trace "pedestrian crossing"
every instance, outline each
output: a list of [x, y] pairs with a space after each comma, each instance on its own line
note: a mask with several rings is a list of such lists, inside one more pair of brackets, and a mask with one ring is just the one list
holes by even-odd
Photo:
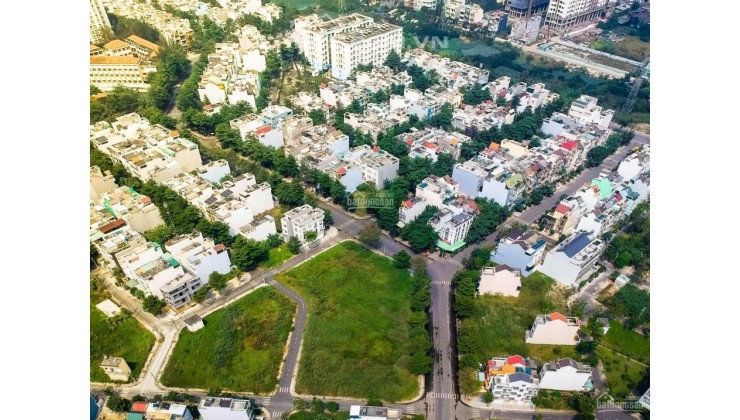
[[408, 405], [406, 408], [406, 410], [407, 414], [411, 414], [411, 415], [415, 414], [415, 406], [413, 405]]
[[453, 283], [450, 281], [432, 281], [431, 284], [442, 285], [450, 285]]
[[266, 406], [270, 404], [271, 398], [272, 397], [263, 397], [261, 403], [262, 406]]
[[275, 286], [278, 283], [273, 279], [272, 279], [268, 281], [268, 284]]
[[274, 419], [280, 419], [283, 412], [284, 411], [276, 411], [272, 413], [271, 417]]
[[431, 392], [427, 394], [428, 398], [435, 399], [444, 399], [455, 400], [456, 398], [455, 394], [451, 393], [445, 393]]
[[471, 408], [471, 418], [474, 419], [479, 419], [480, 417], [480, 410], [477, 408]]
[[286, 386], [279, 388], [279, 393], [288, 393], [290, 392], [290, 388]]

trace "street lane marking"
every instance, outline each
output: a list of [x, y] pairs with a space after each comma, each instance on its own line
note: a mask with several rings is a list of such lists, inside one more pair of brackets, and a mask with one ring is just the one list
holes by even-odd
[[435, 399], [445, 399], [454, 400], [456, 399], [455, 394], [451, 393], [441, 393], [431, 392], [428, 394], [430, 398]]
[[279, 392], [282, 393], [289, 393], [289, 387], [280, 387]]
[[431, 284], [442, 285], [450, 285], [453, 283], [450, 281], [432, 281]]
[[415, 407], [412, 405], [408, 405], [406, 411], [410, 414], [415, 414]]

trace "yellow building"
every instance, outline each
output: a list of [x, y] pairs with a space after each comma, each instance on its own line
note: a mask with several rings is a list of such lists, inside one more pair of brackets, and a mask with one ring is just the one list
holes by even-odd
[[128, 366], [124, 359], [119, 357], [111, 357], [105, 356], [100, 366], [110, 378], [111, 380], [118, 381], [128, 381], [131, 374], [131, 370]]

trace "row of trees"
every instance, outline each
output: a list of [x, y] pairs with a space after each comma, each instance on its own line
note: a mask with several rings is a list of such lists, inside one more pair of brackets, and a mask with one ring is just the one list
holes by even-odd
[[596, 146], [589, 150], [586, 157], [586, 167], [596, 167], [602, 164], [605, 159], [616, 151], [619, 147], [628, 145], [636, 134], [630, 130], [624, 130], [618, 134], [613, 134], [608, 137], [605, 146]]

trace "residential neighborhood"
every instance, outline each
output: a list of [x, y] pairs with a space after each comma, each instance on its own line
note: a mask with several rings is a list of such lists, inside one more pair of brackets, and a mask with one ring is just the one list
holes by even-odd
[[[90, 0], [89, 238], [90, 252], [90, 391], [96, 419], [365, 419], [599, 418], [650, 417], [650, 249], [649, 2], [599, 1], [587, 6], [568, 0], [472, 2], [467, 0], [351, 2], [292, 2], [172, 0]], [[644, 44], [645, 58], [626, 57], [618, 40], [606, 52], [576, 41], [596, 28]]]

